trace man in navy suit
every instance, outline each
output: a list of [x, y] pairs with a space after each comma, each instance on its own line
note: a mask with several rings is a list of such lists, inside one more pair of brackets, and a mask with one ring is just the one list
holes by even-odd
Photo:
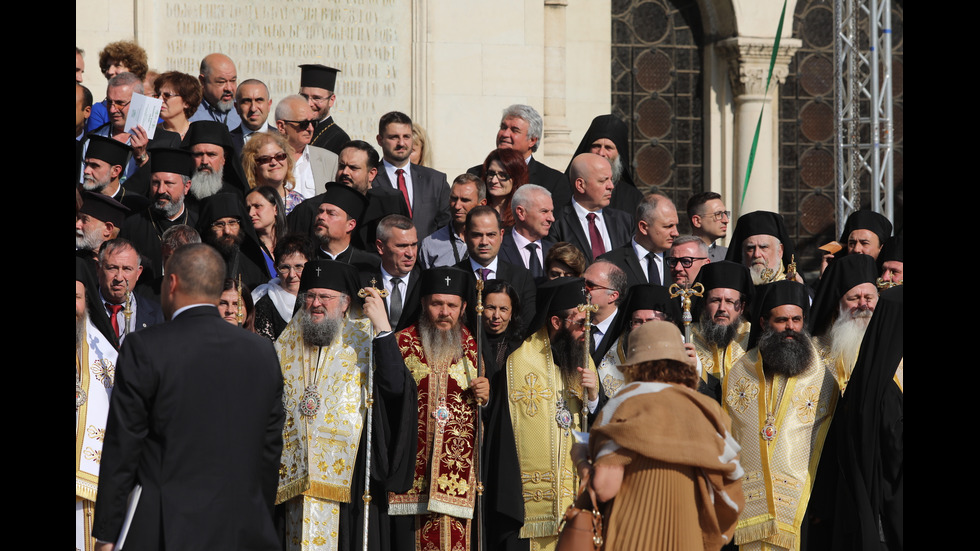
[[550, 193], [545, 188], [532, 184], [525, 184], [514, 193], [511, 204], [515, 222], [513, 229], [504, 232], [499, 256], [509, 263], [527, 268], [536, 282], [539, 283], [545, 279], [544, 260], [553, 243], [546, 238], [554, 221], [554, 210]]
[[106, 427], [94, 524], [92, 534], [99, 542], [98, 549], [112, 549], [119, 540], [128, 508], [127, 498], [137, 486], [141, 489], [126, 538], [126, 549], [158, 549], [279, 550], [272, 518], [282, 444], [284, 413], [282, 399], [283, 380], [272, 342], [223, 321], [215, 307], [223, 290], [224, 262], [215, 249], [203, 244], [192, 244], [179, 248], [168, 261], [162, 289], [163, 310], [172, 321], [128, 336], [120, 353]]
[[267, 122], [272, 106], [272, 98], [265, 83], [257, 79], [249, 79], [238, 85], [235, 96], [235, 108], [239, 114], [242, 122], [239, 126], [230, 131], [237, 156], [240, 160], [242, 147], [255, 132], [277, 132], [277, 128]]
[[674, 238], [678, 237], [677, 227], [678, 217], [675, 207], [669, 198], [658, 194], [648, 194], [636, 210], [636, 228], [632, 238], [624, 245], [605, 254], [601, 258], [615, 264], [626, 273], [629, 286], [646, 283], [669, 286], [671, 282], [671, 270], [666, 263], [665, 252], [671, 248]]
[[[152, 300], [133, 292], [142, 270], [141, 259], [138, 249], [130, 241], [119, 238], [104, 243], [100, 251], [97, 273], [99, 284], [100, 302], [105, 309], [117, 337], [121, 337], [164, 321], [160, 306]], [[128, 319], [126, 314], [127, 306], [130, 312]]]
[[388, 187], [401, 193], [417, 231], [419, 239], [423, 239], [448, 223], [451, 218], [449, 211], [449, 185], [445, 173], [410, 163], [410, 157], [413, 145], [412, 121], [405, 113], [393, 111], [381, 116], [377, 140], [383, 151], [383, 162], [373, 183], [373, 187]]
[[573, 192], [572, 202], [562, 210], [551, 230], [550, 238], [555, 242], [566, 241], [576, 245], [585, 255], [590, 262], [603, 254], [630, 242], [631, 218], [627, 213], [608, 207], [614, 187], [611, 167], [606, 159], [598, 155], [584, 152], [573, 159], [570, 170]]
[[[455, 267], [463, 270], [482, 280], [498, 279], [506, 281], [517, 291], [521, 302], [521, 318], [518, 323], [521, 331], [529, 324], [535, 313], [536, 295], [536, 287], [530, 274], [521, 264], [513, 264], [501, 259], [499, 255], [503, 233], [499, 213], [492, 207], [485, 205], [475, 207], [468, 213], [465, 226], [464, 238], [467, 244], [468, 258], [461, 260]], [[470, 303], [468, 320], [476, 320], [475, 311], [476, 300], [474, 296]]]

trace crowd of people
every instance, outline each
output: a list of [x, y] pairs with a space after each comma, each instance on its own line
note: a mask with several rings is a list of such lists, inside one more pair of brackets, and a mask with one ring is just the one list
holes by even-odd
[[[632, 179], [627, 126], [611, 114], [595, 117], [565, 172], [546, 166], [533, 157], [542, 137], [542, 116], [528, 104], [504, 108], [493, 151], [452, 181], [431, 166], [425, 131], [403, 112], [380, 114], [375, 146], [345, 133], [331, 115], [339, 71], [322, 65], [302, 65], [298, 93], [273, 102], [267, 86], [258, 79], [240, 80], [232, 58], [217, 52], [203, 58], [198, 77], [174, 71], [149, 75], [146, 52], [132, 41], [109, 44], [99, 54], [99, 67], [109, 81], [103, 102], [83, 85], [84, 52], [76, 49], [76, 548], [289, 549], [556, 549], [567, 508], [593, 491], [605, 515], [605, 549], [901, 549], [903, 545], [902, 367], [903, 233], [877, 212], [859, 211], [849, 217], [839, 241], [828, 246], [820, 278], [805, 282], [795, 269], [793, 245], [779, 213], [744, 213], [735, 221], [719, 193], [696, 193], [685, 204], [691, 235], [680, 236], [678, 210], [669, 196], [639, 190]], [[164, 105], [154, 135], [125, 124], [134, 93], [160, 98]]]

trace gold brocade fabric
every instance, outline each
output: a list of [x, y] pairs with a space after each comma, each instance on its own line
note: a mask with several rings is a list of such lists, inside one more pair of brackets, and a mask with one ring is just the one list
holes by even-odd
[[904, 359], [903, 357], [900, 361], [893, 379], [896, 384], [902, 393], [904, 393], [903, 384], [904, 386], [904, 371], [903, 367]]
[[[751, 350], [735, 363], [727, 375], [723, 387], [723, 405], [732, 418], [732, 434], [742, 447], [741, 462], [746, 474], [743, 480], [745, 503], [735, 533], [735, 542], [741, 550], [764, 549], [798, 549], [800, 544], [800, 529], [814, 480], [820, 455], [839, 394], [838, 387], [832, 373], [823, 365], [815, 350], [813, 362], [802, 375], [790, 378], [776, 376], [768, 389], [758, 348]], [[775, 414], [775, 436], [769, 442], [762, 437], [768, 410]]]
[[829, 335], [823, 335], [814, 338], [815, 345], [822, 360], [836, 379], [842, 396], [846, 390], [846, 387], [853, 373], [853, 369], [857, 358], [857, 354], [854, 355], [854, 361], [846, 365], [842, 356], [832, 357], [832, 343]]
[[98, 477], [110, 398], [114, 380], [117, 352], [108, 341], [90, 321], [86, 320], [85, 344], [76, 352], [76, 368], [82, 388], [86, 395], [86, 400], [76, 411], [75, 463], [76, 467], [76, 496], [92, 502], [96, 500]]
[[307, 496], [302, 496], [291, 500], [285, 504], [286, 536], [284, 551], [337, 551], [339, 543], [339, 524], [340, 508], [338, 502]]
[[[576, 496], [578, 480], [569, 454], [573, 439], [571, 431], [581, 431], [584, 411], [582, 386], [576, 385], [566, 389], [559, 371], [553, 360], [547, 328], [543, 328], [526, 340], [508, 359], [506, 366], [508, 404], [515, 437], [521, 474], [525, 507], [525, 521], [520, 533], [521, 538], [537, 538], [541, 541], [532, 540], [532, 549], [536, 545], [543, 549], [553, 548], [559, 520]], [[571, 415], [571, 425], [567, 430], [560, 427], [556, 419], [558, 398], [563, 398]], [[595, 372], [595, 366], [589, 357], [587, 368]]]
[[[370, 323], [367, 319], [346, 319], [342, 329], [329, 347], [319, 348], [304, 345], [298, 318], [294, 317], [275, 343], [282, 368], [284, 381], [283, 401], [286, 417], [283, 432], [283, 447], [276, 503], [281, 503], [301, 494], [337, 502], [351, 502], [350, 487], [366, 411], [368, 371], [372, 339]], [[322, 402], [314, 417], [304, 416], [299, 409], [306, 387], [315, 382]]]
[[476, 344], [467, 329], [463, 328], [463, 358], [444, 368], [428, 363], [416, 325], [396, 334], [398, 345], [408, 369], [416, 382], [418, 393], [417, 447], [413, 487], [404, 494], [389, 493], [389, 515], [416, 515], [416, 550], [470, 549], [470, 523], [475, 505], [478, 462], [478, 448], [476, 429], [477, 404], [470, 385], [478, 375], [476, 364]]
[[691, 335], [697, 354], [702, 366], [701, 378], [707, 383], [709, 375], [715, 377], [720, 381], [724, 379], [725, 375], [731, 368], [745, 353], [751, 329], [751, 324], [744, 320], [737, 328], [735, 337], [724, 350], [719, 350], [716, 344], [707, 342], [701, 334], [700, 323], [693, 324]]
[[607, 398], [612, 398], [625, 383], [624, 375], [617, 366], [624, 364], [626, 355], [623, 349], [623, 343], [624, 339], [621, 335], [610, 348], [597, 366], [599, 378], [602, 385], [603, 392]]

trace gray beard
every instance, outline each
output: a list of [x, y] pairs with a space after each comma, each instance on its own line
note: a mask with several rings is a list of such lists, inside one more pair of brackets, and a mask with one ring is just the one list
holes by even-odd
[[571, 387], [578, 378], [577, 367], [584, 367], [585, 352], [584, 344], [576, 341], [568, 328], [562, 326], [551, 339], [551, 346], [554, 362], [558, 367], [564, 383], [566, 387]]
[[707, 310], [702, 311], [700, 329], [702, 336], [708, 343], [712, 343], [719, 349], [725, 349], [734, 340], [738, 328], [744, 319], [742, 316], [738, 316], [733, 322], [727, 325], [718, 324], [708, 314]]
[[202, 200], [213, 195], [219, 191], [223, 183], [223, 167], [214, 172], [202, 171], [196, 170], [191, 181], [190, 193], [197, 199]]
[[76, 249], [81, 249], [93, 251], [97, 251], [101, 243], [99, 241], [100, 237], [98, 234], [98, 229], [89, 233], [84, 233], [84, 230], [76, 230]]
[[462, 325], [461, 320], [457, 320], [453, 327], [447, 330], [438, 329], [426, 313], [419, 318], [418, 330], [425, 356], [431, 367], [442, 368], [447, 368], [457, 361], [462, 358]]
[[217, 110], [223, 113], [227, 113], [231, 111], [234, 106], [234, 100], [222, 101], [218, 101], [211, 104]]
[[[794, 377], [806, 372], [814, 356], [810, 335], [805, 329], [801, 332], [790, 331], [777, 332], [767, 327], [764, 331], [759, 341], [759, 349], [763, 362], [763, 368], [766, 375], [782, 375], [788, 377]], [[784, 340], [788, 336], [794, 336], [794, 340]]]
[[95, 193], [100, 193], [108, 186], [111, 181], [109, 178], [104, 181], [99, 181], [94, 177], [90, 175], [85, 175], [83, 183], [83, 188], [88, 191]]
[[618, 184], [623, 173], [623, 166], [621, 156], [617, 156], [614, 160], [610, 161], [612, 172], [612, 180], [614, 184]]
[[327, 317], [319, 322], [315, 322], [306, 308], [300, 310], [300, 321], [304, 343], [311, 346], [322, 347], [330, 345], [341, 329], [343, 325], [343, 318], [331, 318], [328, 312]]
[[153, 205], [153, 209], [167, 219], [171, 219], [179, 213], [183, 207], [184, 197], [182, 197], [176, 201], [167, 201], [162, 207], [156, 200]]
[[849, 312], [840, 313], [828, 333], [831, 343], [831, 358], [841, 358], [849, 374], [855, 363], [873, 311], [867, 310], [858, 312], [856, 317], [852, 318]]

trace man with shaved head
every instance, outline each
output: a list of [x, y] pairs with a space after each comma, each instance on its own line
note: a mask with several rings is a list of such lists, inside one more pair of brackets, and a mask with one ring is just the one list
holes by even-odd
[[234, 108], [238, 77], [234, 62], [226, 55], [219, 53], [213, 53], [206, 56], [201, 62], [199, 78], [203, 89], [203, 99], [195, 114], [188, 120], [192, 122], [200, 120], [212, 120], [225, 124], [229, 130], [235, 129], [242, 123], [241, 118]]
[[569, 177], [572, 187], [572, 202], [563, 208], [551, 228], [550, 239], [555, 242], [566, 241], [576, 245], [590, 261], [613, 249], [623, 246], [629, 242], [631, 221], [628, 213], [608, 207], [614, 187], [611, 166], [605, 158], [593, 153], [583, 153], [574, 158], [570, 167]]
[[278, 481], [284, 416], [282, 397], [283, 383], [277, 355], [270, 341], [221, 320], [216, 307], [223, 289], [225, 265], [217, 251], [205, 244], [190, 244], [177, 249], [168, 261], [162, 289], [163, 312], [171, 321], [131, 335], [124, 342], [116, 369], [102, 454], [93, 536], [99, 541], [99, 549], [111, 549], [120, 536], [127, 514], [129, 493], [138, 486], [142, 489], [126, 538], [127, 549], [158, 549], [162, 540], [178, 548], [241, 549], [279, 549], [271, 514]]
[[652, 193], [645, 196], [643, 201], [637, 206], [635, 215], [636, 223], [632, 238], [622, 246], [604, 255], [601, 259], [611, 261], [618, 266], [626, 273], [629, 286], [646, 283], [668, 286], [672, 283], [671, 270], [667, 262], [666, 254], [673, 244], [674, 240], [678, 235], [677, 228], [678, 218], [675, 206], [670, 199], [662, 195]]

